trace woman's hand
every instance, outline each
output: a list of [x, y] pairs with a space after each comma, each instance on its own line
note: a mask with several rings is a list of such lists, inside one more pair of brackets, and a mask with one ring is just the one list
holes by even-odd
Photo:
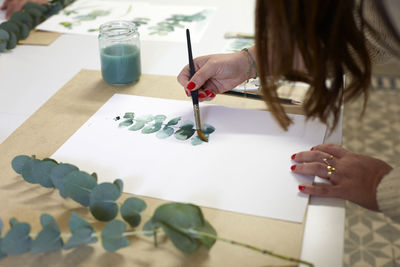
[[6, 10], [6, 18], [9, 19], [12, 13], [22, 10], [24, 5], [28, 2], [34, 2], [40, 4], [47, 4], [48, 2], [48, 0], [5, 0], [0, 8], [2, 10]]
[[249, 64], [246, 52], [235, 52], [237, 53], [225, 54], [218, 54], [199, 57], [194, 59], [194, 63], [196, 72], [194, 76], [190, 79], [189, 65], [185, 66], [178, 76], [177, 79], [180, 84], [184, 86], [186, 94], [190, 97], [190, 91], [195, 90], [199, 90], [199, 100], [210, 100], [214, 98], [216, 94], [229, 91], [249, 78], [248, 75]]
[[371, 210], [378, 211], [376, 196], [377, 187], [383, 177], [391, 171], [392, 167], [386, 163], [378, 159], [358, 154], [352, 153], [339, 146], [330, 144], [325, 144], [314, 147], [310, 151], [299, 152], [291, 157], [297, 164], [290, 167], [294, 173], [313, 175], [329, 180], [331, 185], [326, 184], [310, 185], [300, 185], [299, 190], [306, 194], [323, 197], [335, 197], [351, 201]]

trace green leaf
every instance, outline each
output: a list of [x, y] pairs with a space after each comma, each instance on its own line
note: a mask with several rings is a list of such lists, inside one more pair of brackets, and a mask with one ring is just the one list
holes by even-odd
[[133, 119], [135, 115], [135, 113], [133, 112], [126, 112], [123, 117], [124, 118], [129, 119]]
[[129, 223], [131, 227], [137, 227], [140, 223], [141, 219], [141, 215], [139, 214], [144, 210], [145, 210], [147, 206], [145, 202], [141, 199], [133, 197], [126, 199], [122, 206], [121, 207], [121, 215], [125, 221]]
[[4, 51], [6, 48], [7, 47], [7, 43], [10, 37], [9, 33], [5, 30], [4, 29], [0, 29], [0, 52]]
[[[143, 230], [146, 231], [156, 231], [157, 229], [161, 227], [162, 226], [158, 223], [153, 223], [152, 218], [150, 218], [143, 226]], [[151, 233], [153, 234], [144, 234], [147, 236], [152, 236], [155, 234]]]
[[42, 230], [41, 230], [36, 238], [32, 243], [31, 249], [31, 253], [33, 254], [58, 250], [63, 247], [63, 241], [61, 237], [61, 234], [56, 222], [52, 216], [47, 214], [42, 214], [41, 217]]
[[[200, 145], [204, 142], [197, 136], [196, 136], [191, 139], [191, 143], [193, 146]], [[208, 137], [207, 135], [204, 136]]]
[[0, 217], [0, 238], [2, 234], [2, 230], [4, 225], [3, 226], [3, 222]]
[[92, 230], [88, 228], [82, 228], [74, 232], [70, 238], [64, 246], [64, 249], [69, 249], [97, 242], [97, 237], [93, 236], [92, 237], [93, 230]]
[[34, 27], [40, 23], [40, 20], [43, 13], [39, 9], [35, 8], [27, 8], [29, 9], [24, 9], [24, 10], [27, 14], [31, 16], [33, 23], [33, 27]]
[[31, 237], [29, 235], [31, 229], [29, 224], [25, 223], [20, 223], [14, 219], [12, 223], [10, 219], [10, 224], [12, 227], [4, 237], [2, 240], [0, 250], [4, 253], [11, 255], [21, 254], [26, 252], [30, 249], [32, 241]]
[[125, 120], [120, 123], [119, 122], [119, 127], [125, 127], [129, 126], [133, 124], [133, 120], [132, 119], [129, 119]]
[[128, 130], [132, 131], [136, 131], [142, 129], [146, 123], [146, 121], [140, 120], [136, 120], [135, 124], [128, 129]]
[[178, 123], [181, 119], [181, 117], [177, 117], [172, 119], [167, 123], [166, 127], [167, 126], [177, 125]]
[[143, 128], [141, 132], [144, 134], [150, 134], [156, 132], [160, 130], [162, 126], [162, 122], [156, 122]]
[[32, 8], [38, 9], [39, 10], [43, 13], [47, 11], [48, 9], [47, 5], [42, 5], [37, 3], [31, 2], [27, 2], [23, 7], [24, 10]]
[[164, 115], [156, 115], [154, 118], [155, 122], [164, 122], [166, 118], [166, 116]]
[[[8, 255], [0, 250], [0, 259], [1, 259], [7, 256]], [[3, 239], [1, 238], [0, 238], [0, 249], [2, 246]]]
[[51, 161], [42, 161], [37, 164], [33, 165], [32, 174], [32, 175], [38, 182], [38, 183], [44, 187], [49, 188], [54, 188], [54, 185], [51, 179], [51, 178], [50, 174], [52, 169], [57, 166], [57, 164]]
[[115, 185], [120, 192], [121, 194], [123, 191], [123, 181], [121, 179], [117, 179], [115, 180], [114, 180], [113, 184]]
[[31, 30], [34, 26], [34, 22], [31, 16], [28, 14], [22, 11], [17, 11], [13, 13], [12, 14], [10, 18], [11, 21], [17, 21], [27, 25]]
[[81, 171], [73, 171], [68, 173], [64, 179], [64, 184], [66, 195], [84, 206], [89, 206], [89, 197], [92, 190], [97, 184], [97, 182], [92, 176], [85, 172]]
[[30, 183], [35, 184], [39, 183], [39, 178], [33, 175], [36, 168], [36, 166], [40, 164], [41, 162], [40, 160], [36, 159], [32, 159], [28, 161], [23, 165], [22, 169], [21, 174], [25, 181], [29, 182]]
[[9, 33], [12, 32], [16, 35], [17, 39], [21, 39], [20, 28], [18, 25], [11, 21], [6, 21], [0, 24], [0, 28], [5, 30]]
[[190, 138], [195, 132], [196, 130], [192, 127], [194, 127], [194, 124], [191, 122], [184, 122], [180, 127], [175, 133], [174, 135], [176, 139], [181, 140], [186, 140]]
[[114, 221], [109, 222], [103, 229], [101, 233], [102, 244], [105, 250], [110, 251], [108, 252], [113, 252], [119, 249], [130, 245], [130, 244], [129, 240], [124, 237], [123, 234], [125, 232], [126, 226], [122, 221], [116, 220], [112, 220]]
[[59, 163], [55, 160], [51, 158], [45, 158], [41, 160], [44, 161], [49, 161], [54, 163], [58, 165]]
[[96, 172], [94, 172], [90, 175], [97, 181], [98, 181], [98, 177]]
[[59, 164], [52, 169], [50, 173], [50, 176], [54, 186], [59, 190], [60, 195], [64, 198], [68, 197], [67, 193], [66, 193], [64, 184], [65, 182], [65, 178], [70, 172], [79, 170], [76, 166], [69, 164]]
[[18, 40], [16, 34], [13, 32], [9, 32], [10, 34], [10, 38], [7, 43], [7, 47], [5, 47], [9, 50], [14, 49], [16, 47]]
[[24, 155], [20, 155], [15, 157], [14, 158], [11, 163], [12, 167], [16, 173], [20, 174], [22, 173], [22, 169], [24, 165], [27, 161], [31, 160], [32, 159], [28, 156]]
[[30, 28], [25, 24], [20, 22], [20, 21], [8, 20], [16, 24], [19, 28], [19, 32], [20, 34], [19, 39], [22, 40], [26, 39], [29, 35], [30, 31]]
[[89, 223], [77, 214], [74, 212], [72, 212], [71, 215], [69, 222], [69, 226], [71, 233], [73, 233], [77, 232], [81, 229], [86, 228], [88, 228], [92, 230], [93, 233], [94, 231], [94, 229], [90, 223]]
[[[204, 232], [212, 235], [217, 236], [217, 232], [216, 231], [209, 222], [205, 220], [204, 225], [196, 228], [194, 229], [199, 232]], [[201, 243], [207, 247], [209, 250], [215, 244], [216, 240], [215, 238], [210, 237], [199, 234], [197, 237]]]
[[202, 128], [202, 132], [205, 134], [210, 134], [214, 132], [215, 131], [215, 127], [212, 127], [214, 126], [208, 124], [204, 124], [204, 126]]
[[165, 126], [161, 131], [157, 132], [156, 137], [160, 139], [164, 139], [169, 137], [169, 136], [173, 135], [174, 131], [175, 130], [171, 127], [167, 126]]
[[121, 193], [117, 187], [114, 184], [106, 182], [95, 186], [90, 194], [90, 210], [93, 216], [97, 219], [101, 221], [109, 221], [115, 218], [118, 213], [118, 205], [116, 200], [120, 197]]

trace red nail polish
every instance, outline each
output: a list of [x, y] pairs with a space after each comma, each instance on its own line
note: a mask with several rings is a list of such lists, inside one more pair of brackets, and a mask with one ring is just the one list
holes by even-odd
[[304, 191], [305, 190], [305, 186], [303, 185], [299, 185], [298, 187], [299, 191]]
[[293, 154], [291, 157], [292, 161], [293, 159], [294, 161], [296, 154]]
[[309, 150], [313, 151], [315, 148], [313, 147]]
[[212, 93], [208, 96], [212, 98], [216, 96], [214, 93]]
[[189, 92], [185, 90], [186, 95], [189, 96]]
[[296, 165], [292, 165], [291, 168], [292, 172], [293, 171], [296, 169]]
[[204, 98], [207, 96], [203, 93], [199, 93], [198, 97], [199, 95], [199, 98]]
[[211, 93], [211, 91], [207, 89], [208, 90], [205, 90], [206, 95], [210, 95]]
[[195, 88], [196, 86], [197, 85], [193, 82], [191, 82], [187, 85], [187, 89], [191, 90]]

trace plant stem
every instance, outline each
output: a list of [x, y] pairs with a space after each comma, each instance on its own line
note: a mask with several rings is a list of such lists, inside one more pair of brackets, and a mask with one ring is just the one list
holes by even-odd
[[183, 231], [188, 232], [191, 234], [201, 235], [207, 237], [211, 238], [224, 242], [246, 248], [260, 253], [265, 254], [291, 262], [301, 263], [311, 267], [315, 266], [311, 263], [300, 259], [290, 257], [276, 253], [270, 250], [263, 249], [250, 245], [221, 237], [211, 234], [205, 232], [201, 232], [193, 229], [187, 230], [183, 230], [182, 228]]

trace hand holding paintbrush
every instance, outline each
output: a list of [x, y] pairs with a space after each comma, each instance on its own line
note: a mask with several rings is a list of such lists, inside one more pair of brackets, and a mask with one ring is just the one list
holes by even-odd
[[[191, 93], [192, 100], [194, 112], [195, 121], [197, 133], [199, 138], [203, 141], [208, 142], [207, 138], [204, 134], [201, 129], [201, 125], [200, 114], [198, 96], [198, 91], [194, 89]], [[190, 77], [190, 78], [195, 74], [195, 70], [192, 53], [189, 29], [186, 29], [187, 44], [189, 61]]]

